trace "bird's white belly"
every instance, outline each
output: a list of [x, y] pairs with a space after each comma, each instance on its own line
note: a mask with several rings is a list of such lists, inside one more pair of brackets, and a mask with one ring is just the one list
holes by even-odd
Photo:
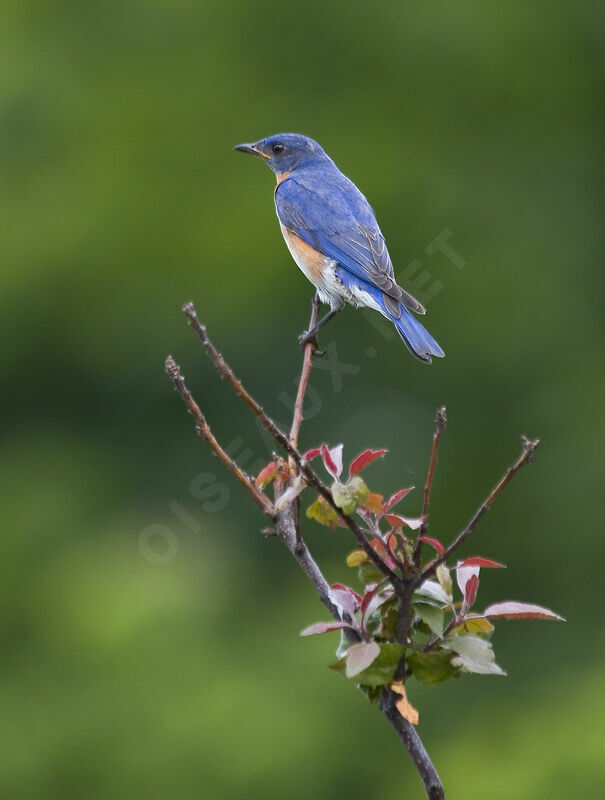
[[299, 237], [284, 226], [280, 224], [281, 230], [288, 248], [296, 264], [315, 287], [321, 300], [333, 308], [341, 308], [345, 301], [355, 306], [366, 306], [384, 313], [384, 311], [368, 293], [355, 286], [347, 288], [337, 276], [337, 262], [310, 246]]

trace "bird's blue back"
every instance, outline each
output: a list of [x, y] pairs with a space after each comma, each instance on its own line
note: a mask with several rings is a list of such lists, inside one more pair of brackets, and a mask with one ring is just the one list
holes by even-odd
[[[363, 228], [375, 236], [378, 242], [385, 242], [370, 204], [356, 186], [325, 155], [325, 160], [296, 168], [294, 173], [279, 184], [275, 193], [276, 208], [280, 221], [308, 244], [319, 250], [362, 279], [368, 279], [367, 271], [377, 270], [368, 236], [363, 234]], [[393, 277], [393, 267], [385, 245], [381, 267]]]

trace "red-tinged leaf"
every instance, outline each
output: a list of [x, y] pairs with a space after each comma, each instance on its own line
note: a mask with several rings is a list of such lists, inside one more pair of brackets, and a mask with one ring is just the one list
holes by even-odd
[[423, 536], [419, 537], [419, 540], [433, 547], [440, 555], [444, 553], [445, 549], [441, 542], [434, 538]]
[[465, 588], [464, 594], [465, 598], [465, 611], [471, 608], [476, 598], [477, 593], [479, 584], [479, 579], [477, 575], [472, 575], [466, 583]]
[[456, 566], [456, 577], [459, 589], [464, 598], [466, 595], [466, 587], [467, 583], [473, 576], [479, 579], [480, 568], [477, 566], [465, 566], [461, 563]]
[[370, 541], [370, 545], [374, 550], [381, 558], [385, 565], [392, 569], [396, 569], [398, 565], [394, 559], [389, 555], [387, 548], [381, 540], [375, 538]]
[[360, 603], [362, 599], [361, 594], [358, 594], [355, 590], [348, 586], [340, 583], [333, 583], [331, 586], [332, 589], [336, 589], [348, 592], [354, 596]]
[[385, 514], [388, 511], [404, 498], [415, 487], [408, 487], [400, 490], [393, 494], [384, 505], [384, 510]]
[[352, 678], [367, 669], [374, 661], [380, 653], [380, 646], [375, 642], [362, 642], [351, 645], [347, 650], [345, 674], [347, 678]]
[[392, 554], [395, 555], [395, 551], [398, 544], [397, 536], [393, 533], [387, 537], [387, 544]]
[[302, 461], [308, 462], [319, 456], [321, 452], [321, 448], [312, 448], [302, 455]]
[[343, 613], [340, 613], [341, 618], [345, 614], [352, 618], [359, 607], [359, 603], [355, 596], [346, 590], [332, 589], [330, 595], [335, 605], [341, 609]]
[[348, 615], [352, 617], [360, 606], [362, 601], [362, 597], [350, 587], [339, 583], [336, 583], [331, 585], [331, 592], [334, 602], [340, 606]]
[[329, 449], [326, 444], [321, 444], [321, 454], [325, 468], [336, 480], [340, 477], [342, 470], [342, 455], [343, 445], [341, 444]]
[[385, 518], [390, 525], [395, 529], [400, 529], [406, 526], [406, 523], [403, 517], [393, 514], [389, 514], [385, 514]]
[[349, 470], [349, 477], [352, 477], [359, 472], [364, 469], [375, 460], [385, 455], [388, 451], [384, 449], [377, 450], [367, 449], [355, 458], [351, 464]]
[[302, 631], [301, 630], [300, 636], [307, 636], [321, 634], [352, 627], [348, 623], [332, 621], [334, 622], [321, 622], [315, 623], [309, 626]]
[[259, 472], [255, 480], [256, 485], [258, 488], [263, 489], [273, 481], [277, 473], [277, 465], [276, 461], [272, 461], [261, 470]]
[[385, 545], [382, 541], [377, 538], [373, 538], [370, 542], [371, 546], [377, 554], [383, 557], [387, 556], [387, 550]]
[[379, 583], [372, 586], [372, 588], [367, 591], [362, 598], [361, 607], [362, 618], [365, 616], [367, 608], [374, 597], [380, 589], [383, 584]]
[[336, 478], [336, 465], [333, 461], [331, 457], [329, 449], [326, 444], [322, 444], [320, 449], [321, 455], [325, 468]]
[[364, 509], [375, 514], [380, 514], [383, 509], [382, 503], [383, 499], [382, 495], [375, 493], [370, 493], [364, 505]]
[[479, 556], [475, 556], [464, 559], [462, 562], [459, 562], [458, 567], [463, 566], [476, 566], [482, 568], [505, 568], [506, 565], [496, 561]]
[[367, 593], [364, 597], [361, 610], [362, 614], [361, 625], [362, 630], [366, 629], [368, 621], [374, 612], [393, 596], [393, 591], [380, 592], [380, 588], [383, 584], [379, 584], [374, 591]]
[[384, 514], [387, 520], [395, 529], [405, 527], [409, 527], [413, 530], [418, 530], [422, 524], [422, 518], [415, 518], [405, 517], [401, 515], [389, 514]]
[[402, 520], [403, 519], [406, 525], [415, 531], [419, 529], [422, 525], [423, 520], [421, 517], [415, 518], [401, 516]]
[[532, 618], [565, 621], [563, 617], [548, 609], [537, 605], [516, 601], [503, 601], [488, 606], [483, 613], [483, 617], [497, 618], [520, 619]]

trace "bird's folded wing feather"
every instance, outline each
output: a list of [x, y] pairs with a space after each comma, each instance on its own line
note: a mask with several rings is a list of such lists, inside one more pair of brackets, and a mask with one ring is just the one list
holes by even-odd
[[392, 264], [386, 245], [371, 208], [361, 193], [346, 179], [345, 192], [339, 186], [311, 187], [300, 183], [292, 177], [277, 186], [275, 197], [277, 213], [282, 224], [308, 244], [334, 260], [351, 274], [381, 290], [387, 311], [399, 318], [399, 303], [419, 313], [424, 313], [424, 309], [419, 302], [396, 283]]

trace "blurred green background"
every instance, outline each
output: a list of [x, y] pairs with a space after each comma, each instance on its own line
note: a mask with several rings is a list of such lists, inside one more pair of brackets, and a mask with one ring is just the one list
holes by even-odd
[[[521, 474], [485, 519], [465, 551], [503, 560], [510, 568], [483, 575], [479, 603], [511, 598], [542, 603], [569, 618], [565, 625], [534, 622], [498, 624], [493, 645], [508, 678], [470, 677], [432, 689], [410, 684], [410, 699], [421, 711], [420, 731], [452, 798], [562, 798], [595, 795], [605, 779], [605, 698], [600, 493], [603, 482], [603, 281], [598, 174], [603, 145], [603, 9], [593, 2], [511, 3], [273, 2], [5, 0], [2, 11], [0, 89], [1, 312], [4, 334], [2, 413], [2, 691], [0, 792], [4, 798], [394, 798], [423, 796], [416, 773], [386, 722], [345, 680], [327, 670], [337, 639], [300, 640], [297, 631], [326, 614], [282, 546], [259, 535], [261, 515], [200, 441], [162, 369], [165, 355], [174, 353], [215, 430], [247, 469], [269, 459], [266, 440], [210, 367], [179, 309], [192, 298], [215, 340], [276, 419], [285, 423], [300, 359], [296, 338], [307, 322], [311, 288], [290, 260], [273, 216], [273, 178], [260, 163], [230, 151], [233, 144], [289, 129], [314, 136], [370, 198], [388, 242], [397, 275], [408, 269], [407, 288], [428, 301], [427, 325], [448, 355], [427, 369], [358, 313], [345, 311], [322, 335], [331, 355], [316, 369], [301, 446], [344, 441], [349, 458], [366, 446], [391, 448], [389, 457], [366, 473], [372, 488], [386, 493], [423, 480], [436, 406], [445, 402], [449, 415], [434, 491], [431, 534], [449, 540], [518, 451], [520, 433], [543, 438], [536, 463]], [[308, 522], [306, 536], [331, 580], [352, 579], [343, 561], [353, 541]], [[431, 244], [441, 233], [456, 251], [455, 263]], [[402, 513], [419, 513], [419, 490], [402, 504]]]

